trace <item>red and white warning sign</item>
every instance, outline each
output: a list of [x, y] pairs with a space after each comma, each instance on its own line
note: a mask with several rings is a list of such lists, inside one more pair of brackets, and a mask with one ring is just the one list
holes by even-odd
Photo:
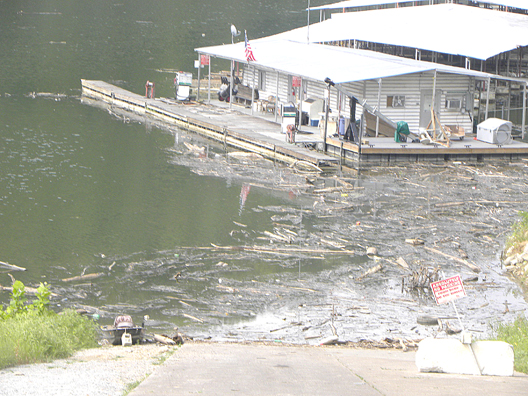
[[437, 304], [443, 304], [457, 299], [466, 296], [466, 294], [460, 275], [457, 275], [446, 279], [431, 283], [431, 287], [436, 300]]

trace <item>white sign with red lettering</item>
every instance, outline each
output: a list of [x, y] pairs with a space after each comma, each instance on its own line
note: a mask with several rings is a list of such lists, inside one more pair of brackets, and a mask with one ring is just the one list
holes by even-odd
[[466, 294], [460, 275], [457, 275], [446, 279], [431, 283], [431, 287], [436, 300], [437, 304], [443, 304], [457, 299], [466, 296]]

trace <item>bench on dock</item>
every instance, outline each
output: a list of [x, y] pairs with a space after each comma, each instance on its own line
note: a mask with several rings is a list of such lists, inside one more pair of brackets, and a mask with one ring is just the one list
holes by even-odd
[[[252, 88], [244, 85], [239, 84], [237, 88], [238, 88], [238, 92], [236, 96], [235, 95], [235, 100], [237, 103], [241, 103], [245, 105], [251, 105], [252, 101]], [[258, 89], [254, 89], [254, 101], [258, 100], [259, 96]]]

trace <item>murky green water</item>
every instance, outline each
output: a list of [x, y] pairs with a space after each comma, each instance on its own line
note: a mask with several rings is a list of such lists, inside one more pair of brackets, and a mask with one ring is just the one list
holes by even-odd
[[[28, 272], [15, 274], [30, 286], [44, 279], [57, 288], [62, 278], [98, 271], [109, 266], [108, 257], [125, 260], [141, 260], [159, 256], [159, 252], [185, 246], [225, 245], [234, 242], [229, 234], [234, 219], [256, 230], [270, 228], [269, 216], [246, 209], [261, 205], [279, 205], [290, 198], [253, 189], [242, 211], [240, 203], [241, 181], [222, 177], [202, 176], [192, 172], [189, 166], [172, 161], [174, 154], [166, 150], [179, 145], [173, 133], [137, 122], [125, 123], [99, 109], [80, 104], [80, 78], [111, 81], [136, 92], [141, 92], [147, 79], [155, 82], [158, 96], [172, 96], [174, 74], [164, 70], [192, 70], [196, 47], [231, 41], [230, 24], [234, 23], [253, 37], [267, 35], [304, 23], [305, 13], [300, 12], [302, 5], [294, 2], [221, 1], [193, 2], [188, 1], [124, 2], [60, 0], [37, 3], [0, 1], [0, 126], [0, 260], [28, 268]], [[126, 299], [127, 292], [110, 280], [95, 296], [109, 301]], [[98, 307], [100, 302], [90, 294], [84, 300]], [[11, 282], [6, 274], [0, 274], [0, 284], [7, 285]], [[141, 301], [141, 292], [136, 290], [134, 305]], [[212, 67], [222, 68], [221, 61]], [[60, 94], [60, 97], [39, 94]]]
[[[360, 181], [348, 180], [366, 189], [335, 196], [325, 202], [306, 192], [305, 178], [272, 163], [245, 163], [224, 157], [223, 149], [180, 130], [159, 128], [143, 120], [130, 122], [103, 109], [80, 102], [80, 78], [110, 81], [134, 92], [142, 92], [146, 80], [155, 81], [158, 96], [172, 96], [174, 74], [166, 70], [193, 70], [194, 48], [231, 42], [230, 23], [256, 38], [305, 24], [306, 18], [303, 1], [262, 2], [258, 1], [126, 1], [120, 2], [67, 0], [28, 2], [0, 0], [0, 260], [28, 268], [13, 275], [32, 287], [45, 279], [59, 295], [54, 301], [61, 306], [89, 306], [96, 308], [108, 324], [116, 313], [131, 313], [137, 322], [145, 314], [152, 316], [151, 326], [163, 328], [199, 326], [197, 331], [207, 333], [211, 326], [250, 320], [265, 311], [287, 316], [281, 309], [296, 309], [295, 304], [344, 304], [348, 307], [369, 304], [373, 313], [380, 306], [382, 321], [398, 322], [399, 311], [387, 309], [385, 298], [400, 298], [399, 285], [402, 274], [392, 269], [368, 285], [353, 280], [373, 263], [363, 251], [370, 244], [384, 249], [383, 254], [394, 260], [398, 254], [428, 262], [424, 255], [401, 246], [401, 238], [409, 233], [435, 242], [449, 233], [466, 240], [477, 261], [483, 259], [488, 278], [499, 284], [499, 291], [476, 298], [475, 306], [499, 295], [498, 300], [510, 300], [512, 314], [525, 308], [517, 288], [499, 273], [496, 257], [500, 244], [476, 248], [470, 226], [449, 230], [453, 222], [442, 213], [432, 216], [427, 206], [417, 217], [401, 210], [410, 197], [435, 201], [423, 189], [408, 191], [403, 171], [394, 171], [394, 177], [372, 174]], [[325, 256], [308, 251], [299, 254], [228, 250], [211, 251], [212, 244], [223, 246], [262, 245], [286, 248], [333, 248], [327, 241], [342, 245], [357, 255]], [[514, 203], [497, 216], [502, 223], [488, 234], [501, 240], [516, 211], [521, 209], [527, 183], [521, 178], [506, 192]], [[103, 273], [102, 277], [78, 284], [60, 281], [84, 273]], [[369, 329], [381, 320], [358, 320], [356, 334], [378, 335]], [[483, 179], [475, 182], [500, 194], [505, 185], [491, 183], [502, 179]], [[197, 155], [185, 149], [184, 141], [207, 147], [206, 154]], [[461, 178], [452, 196], [464, 200], [468, 185]], [[270, 240], [267, 231], [293, 237], [291, 244]], [[502, 301], [491, 305], [484, 317], [489, 318], [502, 309]], [[329, 313], [315, 310], [303, 318], [319, 321]], [[417, 303], [415, 311], [434, 310], [434, 303]], [[0, 273], [0, 285], [11, 284], [6, 273]], [[404, 308], [405, 326], [415, 318]], [[437, 222], [441, 231], [429, 232], [430, 222]], [[221, 70], [226, 66], [216, 59], [212, 69]], [[439, 183], [429, 180], [425, 186], [433, 191]], [[464, 219], [468, 224], [473, 220], [472, 208]], [[418, 173], [444, 174], [435, 168]], [[521, 168], [508, 171], [510, 175], [526, 172]], [[0, 292], [0, 302], [8, 301], [8, 294]], [[203, 325], [185, 314], [204, 320]], [[442, 182], [450, 183], [451, 179], [438, 176]]]

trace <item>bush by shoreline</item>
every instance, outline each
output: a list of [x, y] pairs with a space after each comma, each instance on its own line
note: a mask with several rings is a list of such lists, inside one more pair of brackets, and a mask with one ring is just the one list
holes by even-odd
[[37, 291], [35, 301], [31, 304], [26, 304], [25, 287], [20, 281], [16, 281], [13, 286], [10, 304], [4, 309], [0, 308], [0, 369], [28, 363], [45, 362], [70, 356], [77, 350], [98, 346], [97, 339], [97, 327], [95, 323], [72, 310], [68, 310], [57, 314], [49, 308], [49, 298], [50, 292], [47, 284], [41, 284]]

